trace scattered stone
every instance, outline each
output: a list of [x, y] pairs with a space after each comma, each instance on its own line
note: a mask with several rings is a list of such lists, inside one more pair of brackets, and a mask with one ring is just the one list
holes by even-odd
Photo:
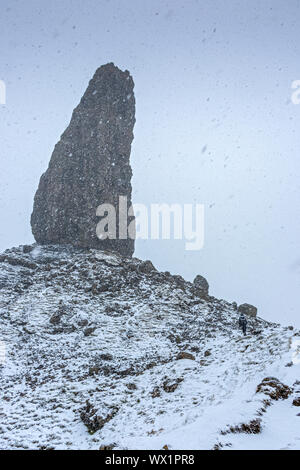
[[96, 366], [92, 366], [94, 367], [90, 367], [89, 370], [89, 376], [91, 376], [98, 375], [100, 371], [100, 367]]
[[300, 405], [300, 397], [298, 397], [294, 399], [292, 403], [293, 405], [294, 406], [299, 407]]
[[99, 449], [100, 450], [110, 450], [115, 449], [113, 448], [117, 445], [114, 443], [113, 444], [105, 445], [101, 445]]
[[172, 393], [177, 389], [179, 385], [183, 380], [182, 378], [177, 378], [175, 382], [173, 382], [168, 379], [163, 383], [163, 390], [167, 393]]
[[31, 253], [33, 251], [34, 247], [31, 245], [25, 245], [21, 248], [23, 248], [23, 253], [26, 254]]
[[95, 257], [98, 261], [102, 261], [109, 266], [119, 266], [123, 262], [121, 257], [117, 256], [116, 254], [107, 252], [105, 251], [100, 251], [102, 252], [97, 252], [95, 253]]
[[51, 316], [50, 321], [51, 324], [56, 325], [60, 323], [61, 319], [61, 315], [58, 311], [57, 313], [55, 313]]
[[146, 274], [150, 274], [152, 272], [157, 270], [155, 268], [151, 261], [148, 260], [141, 262], [138, 268], [139, 272]]
[[96, 327], [89, 327], [85, 329], [84, 332], [84, 336], [86, 337], [92, 335], [92, 334], [96, 329]]
[[0, 263], [3, 262], [10, 264], [12, 266], [22, 266], [22, 267], [34, 270], [37, 268], [37, 265], [34, 263], [23, 258], [17, 258], [12, 256], [0, 255]]
[[204, 356], [207, 357], [211, 356], [211, 352], [212, 351], [208, 350], [206, 352], [205, 350]]
[[112, 408], [110, 413], [103, 418], [97, 414], [97, 411], [87, 399], [85, 407], [81, 410], [80, 417], [81, 419], [88, 429], [89, 433], [93, 434], [99, 430], [116, 415], [118, 411], [117, 407]]
[[268, 396], [273, 400], [286, 399], [290, 396], [293, 391], [292, 389], [285, 385], [276, 378], [272, 377], [267, 377], [257, 386], [256, 393], [262, 393]]
[[156, 388], [155, 386], [151, 394], [152, 398], [155, 398], [160, 397], [161, 393], [160, 389], [157, 385]]
[[214, 451], [218, 451], [222, 449], [224, 447], [222, 443], [218, 442], [220, 443], [215, 444], [213, 448], [211, 449]]
[[111, 354], [107, 353], [102, 353], [104, 354], [100, 354], [99, 358], [102, 360], [108, 361], [112, 361], [113, 360], [113, 356]]
[[185, 281], [183, 277], [179, 275], [173, 275], [172, 277], [172, 281], [175, 283], [176, 287], [184, 291], [186, 282]]
[[129, 390], [137, 390], [137, 387], [135, 383], [127, 383], [126, 386]]
[[183, 351], [181, 352], [177, 355], [176, 360], [186, 359], [191, 360], [195, 360], [195, 357], [190, 353]]
[[225, 430], [226, 431], [221, 431], [221, 434], [224, 435], [232, 433], [236, 434], [236, 433], [257, 434], [261, 433], [262, 429], [261, 419], [257, 418], [253, 420], [252, 420], [248, 423], [243, 423], [239, 425], [235, 426], [230, 426], [229, 429]]
[[24, 326], [23, 328], [24, 332], [30, 335], [34, 334], [34, 331], [29, 329], [28, 328]]
[[126, 332], [126, 337], [129, 339], [134, 337], [134, 332], [130, 329], [129, 328]]
[[62, 300], [60, 300], [58, 307], [58, 311], [51, 316], [50, 321], [51, 324], [55, 325], [59, 324], [63, 315], [67, 313], [67, 308], [64, 304]]

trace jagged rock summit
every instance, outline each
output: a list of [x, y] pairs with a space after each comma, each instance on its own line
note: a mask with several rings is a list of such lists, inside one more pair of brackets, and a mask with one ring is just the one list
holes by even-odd
[[33, 235], [39, 244], [71, 244], [78, 247], [93, 248], [117, 252], [125, 256], [132, 256], [134, 249], [134, 239], [118, 239], [119, 230], [118, 223], [116, 229], [117, 239], [113, 240], [109, 239], [101, 240], [97, 237], [96, 228], [100, 219], [96, 215], [97, 206], [107, 203], [112, 204], [116, 209], [118, 222], [119, 211], [118, 206], [120, 196], [127, 196], [127, 208], [131, 206], [131, 183], [132, 171], [129, 163], [135, 118], [134, 82], [128, 71], [122, 71], [113, 64], [109, 63], [100, 67], [96, 72], [79, 104], [73, 112], [70, 124], [55, 147], [47, 171], [42, 175], [35, 197], [31, 223]]

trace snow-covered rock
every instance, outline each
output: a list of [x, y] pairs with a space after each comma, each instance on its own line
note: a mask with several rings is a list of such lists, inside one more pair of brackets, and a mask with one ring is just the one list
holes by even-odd
[[[194, 285], [168, 273], [160, 273], [148, 262], [94, 250], [81, 250], [66, 246], [35, 246], [8, 250], [0, 256], [0, 340], [5, 346], [5, 359], [0, 365], [0, 449], [97, 449], [101, 448], [132, 449], [160, 449], [166, 446], [171, 449], [254, 448], [300, 448], [299, 408], [291, 403], [300, 395], [295, 384], [299, 376], [299, 332], [256, 318], [249, 318], [248, 335], [244, 337], [239, 329], [236, 305], [207, 295], [202, 297], [196, 294]], [[267, 395], [255, 391], [265, 377], [274, 377], [292, 389], [292, 393], [286, 400], [273, 402], [262, 412]], [[261, 432], [257, 434], [231, 433], [227, 429], [239, 427], [256, 419], [260, 420]], [[281, 435], [276, 435], [279, 419], [283, 419]]]

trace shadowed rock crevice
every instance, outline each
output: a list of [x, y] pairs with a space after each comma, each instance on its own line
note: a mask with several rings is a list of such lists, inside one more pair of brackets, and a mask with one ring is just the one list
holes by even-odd
[[[47, 171], [42, 175], [35, 197], [31, 222], [33, 235], [39, 244], [72, 244], [79, 247], [103, 249], [118, 252], [125, 256], [131, 256], [134, 251], [134, 239], [118, 240], [118, 205], [120, 196], [127, 196], [127, 207], [131, 206], [131, 183], [132, 171], [129, 163], [135, 118], [134, 82], [128, 71], [124, 72], [112, 64], [107, 64], [97, 70], [77, 108], [74, 110], [71, 121], [54, 150]], [[96, 226], [100, 219], [96, 215], [96, 210], [99, 204], [111, 203], [117, 210], [117, 240], [99, 240], [96, 234]]]

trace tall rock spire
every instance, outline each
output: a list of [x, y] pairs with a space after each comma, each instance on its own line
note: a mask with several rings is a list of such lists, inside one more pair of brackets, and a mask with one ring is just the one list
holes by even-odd
[[[97, 70], [78, 106], [73, 112], [70, 124], [55, 147], [47, 170], [41, 177], [38, 189], [35, 196], [33, 212], [31, 217], [32, 233], [39, 244], [71, 244], [82, 247], [104, 249], [117, 252], [125, 256], [132, 256], [134, 249], [134, 239], [118, 239], [118, 205], [120, 196], [127, 196], [127, 206], [131, 206], [131, 183], [132, 171], [129, 163], [135, 118], [134, 82], [128, 71], [123, 72], [111, 63], [102, 66]], [[101, 240], [97, 237], [96, 228], [99, 219], [96, 215], [97, 206], [109, 203], [117, 209], [117, 240], [107, 239]]]

